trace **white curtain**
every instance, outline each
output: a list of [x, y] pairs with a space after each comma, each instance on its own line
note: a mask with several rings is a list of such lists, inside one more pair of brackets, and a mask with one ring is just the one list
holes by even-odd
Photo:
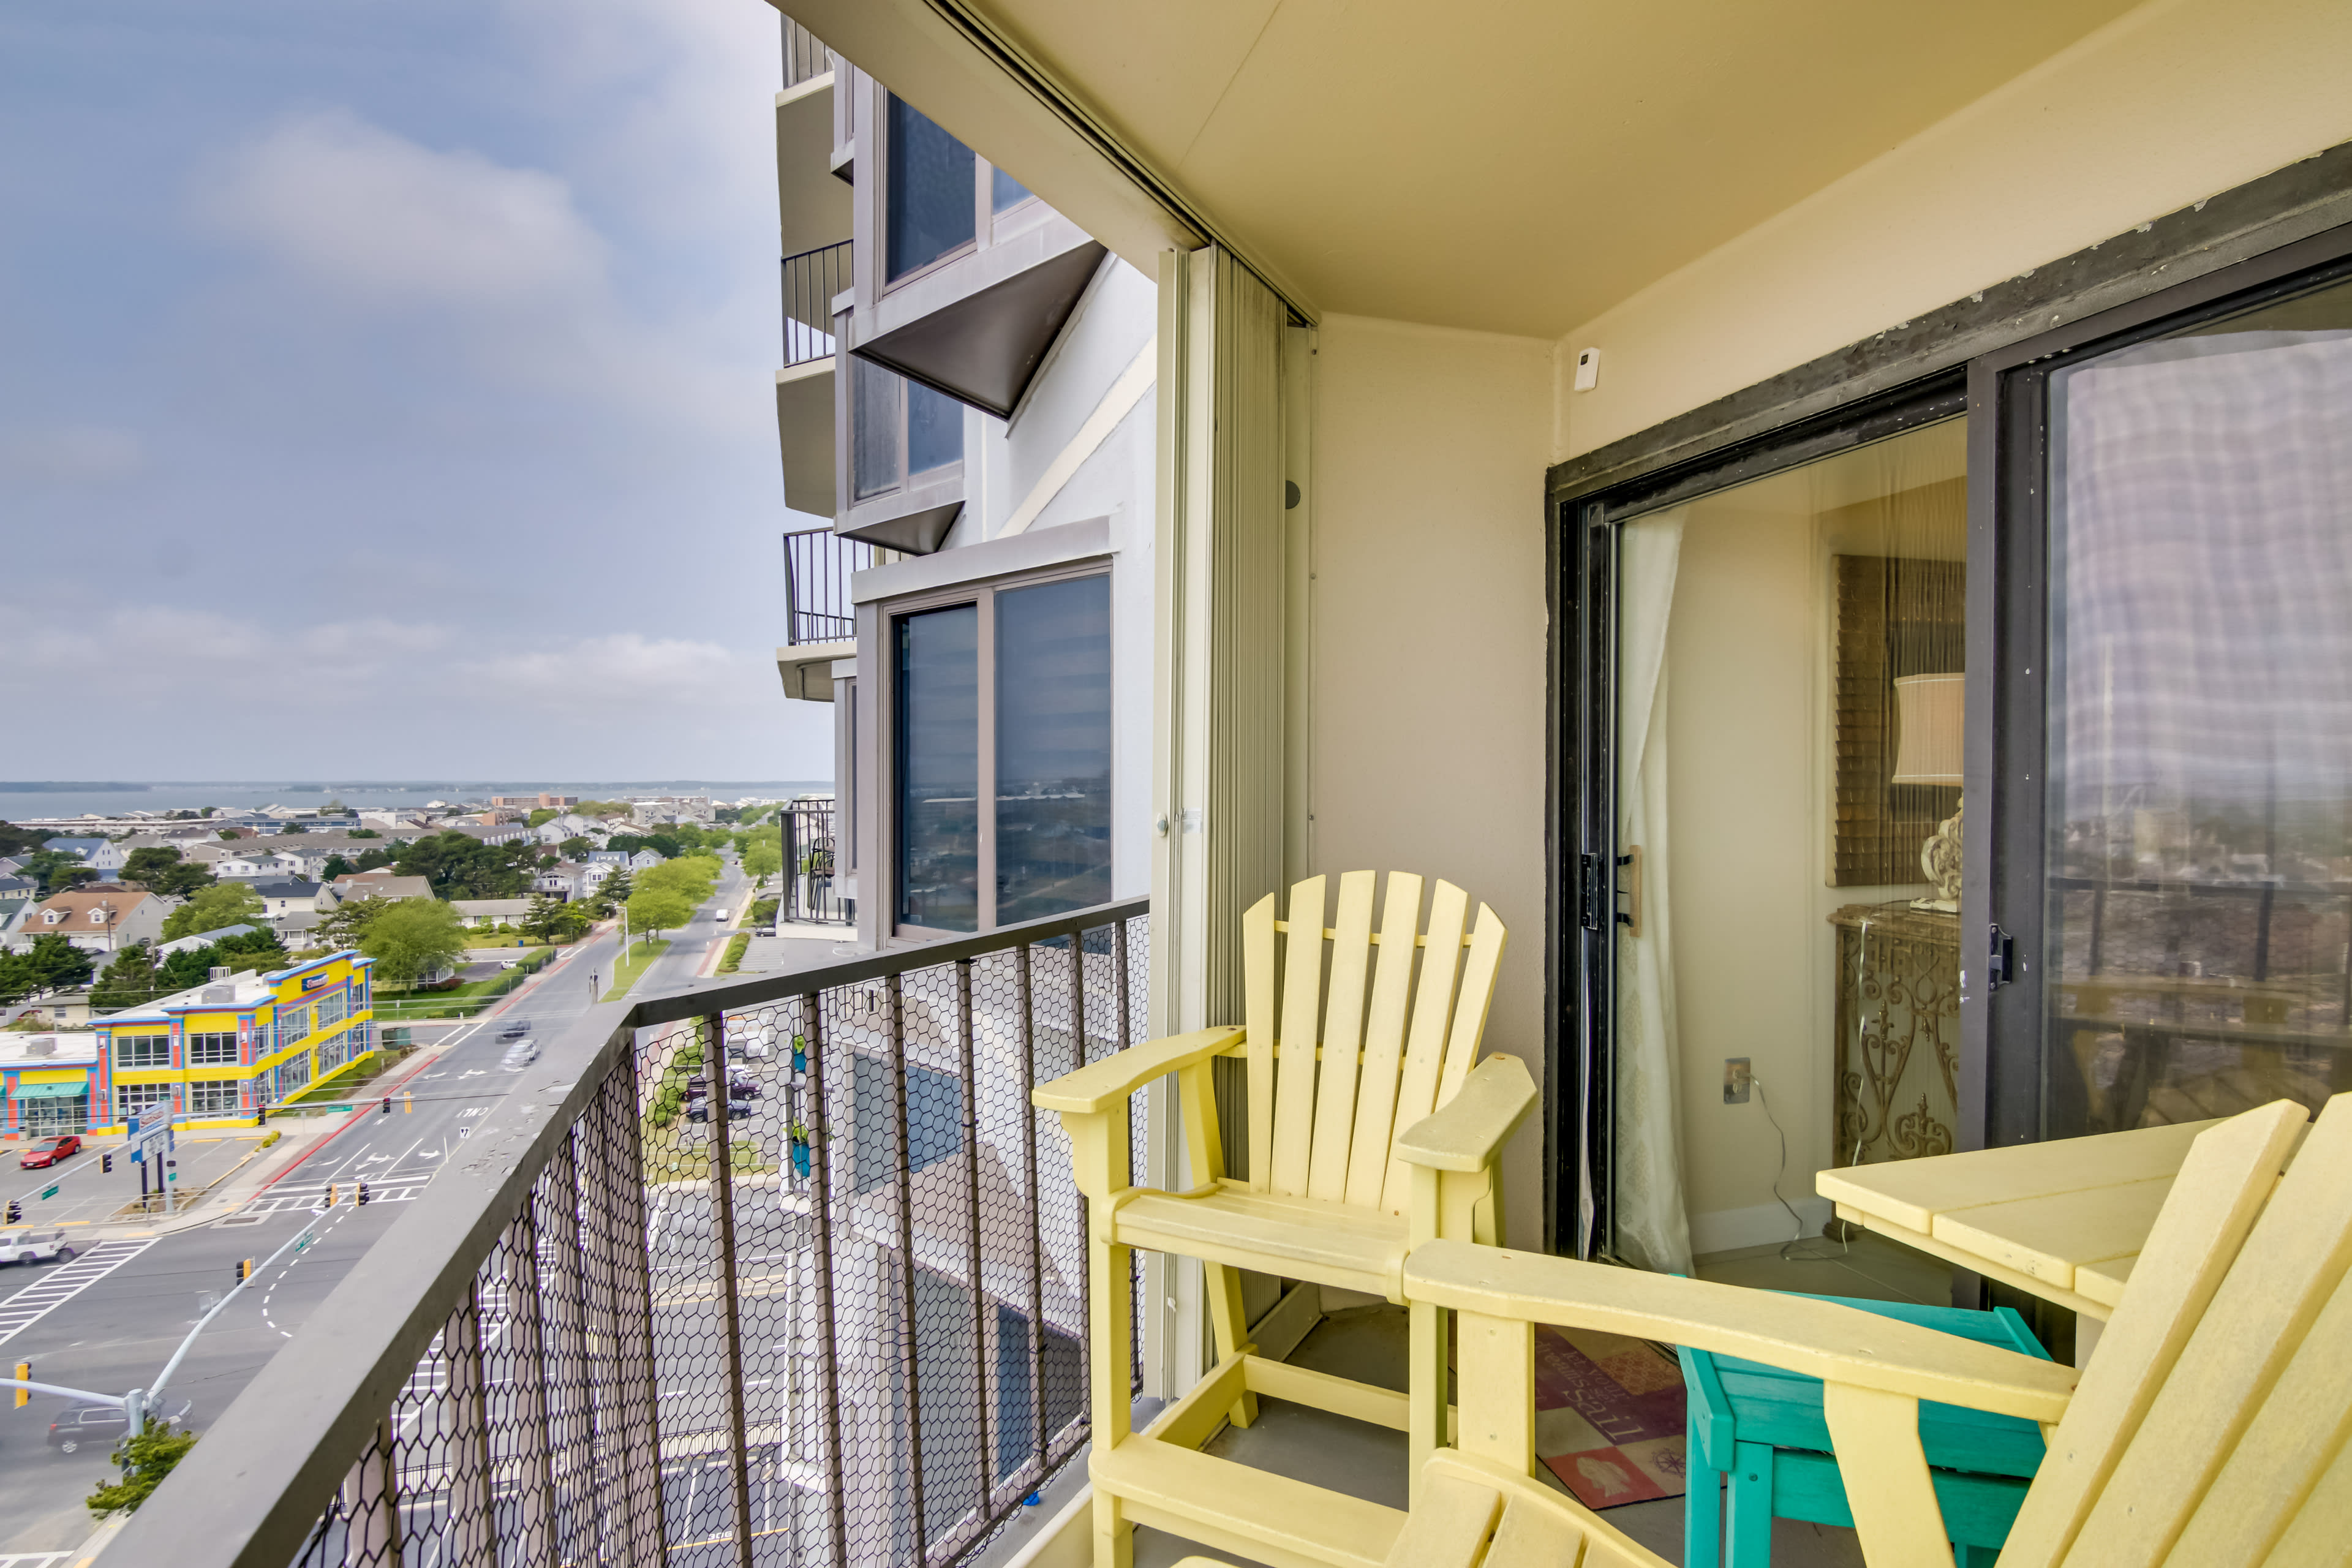
[[1633, 845], [1642, 849], [1642, 932], [1637, 940], [1621, 924], [1616, 949], [1616, 1250], [1625, 1260], [1654, 1270], [1688, 1273], [1692, 1266], [1677, 1125], [1679, 1100], [1669, 868], [1667, 637], [1685, 511], [1678, 507], [1624, 524], [1619, 534], [1617, 836], [1621, 853]]

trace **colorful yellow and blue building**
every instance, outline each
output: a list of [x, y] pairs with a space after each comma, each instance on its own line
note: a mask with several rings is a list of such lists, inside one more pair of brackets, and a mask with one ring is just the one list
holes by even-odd
[[238, 973], [91, 1021], [99, 1045], [88, 1113], [93, 1125], [120, 1125], [131, 1113], [163, 1106], [195, 1123], [240, 1121], [351, 1069], [379, 1047], [372, 1010], [372, 960], [348, 949], [276, 972]]

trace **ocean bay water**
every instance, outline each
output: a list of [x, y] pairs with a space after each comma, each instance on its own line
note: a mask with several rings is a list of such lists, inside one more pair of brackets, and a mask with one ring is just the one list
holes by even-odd
[[0, 821], [84, 816], [215, 808], [247, 810], [271, 805], [322, 806], [332, 799], [347, 806], [417, 806], [436, 799], [451, 803], [548, 793], [596, 800], [655, 795], [704, 795], [724, 804], [747, 796], [786, 798], [799, 794], [830, 792], [831, 781], [520, 781], [449, 774], [438, 779], [409, 781], [60, 781], [0, 782]]

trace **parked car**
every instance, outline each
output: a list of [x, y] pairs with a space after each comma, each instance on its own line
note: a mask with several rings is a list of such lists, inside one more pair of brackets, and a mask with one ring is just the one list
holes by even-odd
[[502, 1056], [501, 1066], [508, 1071], [520, 1071], [534, 1060], [539, 1053], [537, 1042], [525, 1037], [509, 1047]]
[[29, 1264], [45, 1259], [69, 1262], [75, 1254], [63, 1230], [14, 1230], [0, 1232], [0, 1262]]
[[20, 1156], [20, 1169], [46, 1168], [81, 1151], [82, 1142], [78, 1135], [67, 1134], [43, 1139], [26, 1149]]
[[[758, 1086], [750, 1079], [730, 1072], [729, 1079], [730, 1099], [758, 1099], [760, 1092]], [[707, 1098], [709, 1088], [707, 1079], [699, 1073], [688, 1077], [686, 1081], [685, 1090], [687, 1099]]]
[[[59, 1414], [49, 1425], [47, 1444], [70, 1455], [84, 1444], [110, 1447], [128, 1432], [128, 1417], [122, 1409], [108, 1405], [89, 1405], [70, 1407]], [[167, 1422], [184, 1428], [193, 1411], [193, 1401], [182, 1400], [175, 1408], [149, 1413], [152, 1422]]]
[[[708, 1121], [709, 1115], [709, 1102], [707, 1096], [689, 1098], [686, 1102], [685, 1109], [688, 1121], [695, 1122]], [[730, 1121], [747, 1118], [754, 1113], [754, 1104], [749, 1100], [730, 1095], [728, 1101]]]

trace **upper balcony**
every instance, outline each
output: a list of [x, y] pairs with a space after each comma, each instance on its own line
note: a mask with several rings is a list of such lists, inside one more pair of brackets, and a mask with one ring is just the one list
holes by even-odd
[[836, 83], [845, 74], [829, 48], [789, 17], [783, 21], [783, 89], [775, 96], [780, 247], [785, 256], [813, 250], [849, 239], [853, 217], [851, 192], [836, 166], [839, 136]]
[[835, 696], [834, 664], [856, 657], [855, 619], [850, 580], [855, 573], [889, 559], [889, 552], [860, 541], [843, 538], [828, 528], [790, 531], [783, 536], [786, 595], [786, 645], [777, 650], [778, 668], [788, 699], [830, 701]]

